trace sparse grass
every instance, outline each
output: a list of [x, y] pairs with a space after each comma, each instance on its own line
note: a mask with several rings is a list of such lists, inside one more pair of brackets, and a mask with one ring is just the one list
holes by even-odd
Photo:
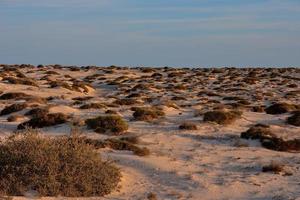
[[59, 137], [53, 138], [43, 137], [30, 129], [24, 133], [17, 134], [12, 136], [0, 144], [0, 193], [6, 195], [19, 196], [30, 190], [35, 190], [40, 196], [56, 196], [60, 195], [73, 197], [88, 196], [102, 196], [108, 194], [116, 188], [121, 176], [119, 170], [113, 165], [108, 162], [102, 161], [98, 153], [95, 152], [92, 146], [86, 144], [85, 141], [77, 137]]
[[95, 132], [102, 133], [111, 133], [115, 135], [123, 134], [124, 132], [128, 130], [128, 125], [121, 116], [115, 115], [109, 115], [105, 116], [100, 116], [95, 118], [89, 119], [88, 119], [85, 121], [89, 129], [94, 129]]

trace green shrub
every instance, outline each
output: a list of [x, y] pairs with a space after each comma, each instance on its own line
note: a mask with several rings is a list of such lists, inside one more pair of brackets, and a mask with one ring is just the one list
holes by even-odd
[[46, 196], [55, 196], [59, 195], [66, 196], [102, 196], [108, 194], [117, 187], [117, 185], [120, 180], [120, 171], [113, 165], [103, 161], [95, 151], [81, 139], [77, 137], [61, 137], [51, 138], [43, 137], [31, 130], [28, 130], [24, 133], [15, 135], [9, 138], [0, 144], [0, 193], [6, 195], [18, 196], [23, 195], [26, 191], [31, 190], [37, 191], [39, 195]]
[[106, 116], [100, 116], [95, 118], [89, 119], [88, 119], [84, 122], [87, 124], [88, 128], [93, 129], [96, 131], [94, 132], [103, 133], [112, 133], [116, 135], [121, 134], [128, 130], [128, 125], [125, 120], [121, 117], [117, 115], [110, 115]]

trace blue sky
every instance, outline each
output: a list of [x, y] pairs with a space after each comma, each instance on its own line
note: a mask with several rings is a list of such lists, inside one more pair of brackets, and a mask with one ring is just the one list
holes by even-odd
[[51, 64], [55, 63], [71, 65], [86, 65], [161, 66], [184, 66], [188, 67], [223, 66], [300, 66], [300, 0], [0, 0], [0, 63], [14, 63]]

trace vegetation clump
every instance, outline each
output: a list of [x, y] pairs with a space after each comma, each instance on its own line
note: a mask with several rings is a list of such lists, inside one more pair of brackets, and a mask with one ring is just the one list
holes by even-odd
[[245, 132], [241, 132], [241, 138], [248, 139], [256, 140], [256, 139], [260, 141], [262, 146], [268, 149], [274, 150], [276, 151], [295, 152], [299, 152], [300, 150], [300, 139], [285, 140], [282, 138], [278, 137], [274, 134], [271, 131], [269, 126], [259, 124], [252, 127]]
[[183, 122], [180, 126], [179, 124], [179, 129], [184, 130], [197, 130], [197, 125], [195, 123], [191, 122]]
[[94, 129], [95, 132], [102, 133], [111, 133], [115, 135], [119, 135], [123, 133], [128, 130], [128, 125], [121, 116], [115, 115], [109, 115], [105, 116], [99, 116], [95, 118], [89, 119], [88, 118], [85, 122], [90, 129]]
[[24, 129], [27, 127], [36, 128], [40, 128], [62, 124], [67, 122], [69, 117], [66, 115], [62, 113], [48, 113], [50, 114], [38, 115], [34, 117], [28, 121], [22, 123], [18, 125], [18, 129]]
[[285, 103], [277, 103], [273, 104], [265, 109], [266, 113], [269, 114], [275, 115], [277, 114], [281, 114], [297, 110], [298, 108], [299, 110], [299, 106], [291, 104]]
[[296, 111], [292, 114], [293, 115], [287, 118], [287, 123], [291, 125], [298, 126], [300, 126], [300, 111]]
[[4, 100], [17, 99], [25, 99], [29, 97], [33, 97], [32, 96], [21, 92], [9, 92], [11, 93], [6, 93], [1, 95], [0, 98], [0, 100]]
[[204, 113], [203, 121], [206, 122], [214, 122], [221, 125], [227, 125], [232, 123], [238, 119], [240, 116], [241, 118], [242, 112], [240, 111], [232, 111], [214, 110], [216, 111], [211, 111]]
[[121, 176], [119, 170], [113, 165], [103, 161], [99, 155], [91, 146], [87, 144], [81, 139], [77, 137], [60, 137], [52, 138], [44, 137], [32, 130], [26, 130], [25, 132], [19, 133], [12, 136], [0, 144], [0, 193], [6, 195], [19, 196], [30, 190], [35, 190], [40, 196], [56, 196], [60, 195], [73, 197], [86, 196], [102, 196], [108, 194], [116, 188]]
[[20, 111], [24, 109], [28, 106], [26, 103], [17, 103], [15, 104], [14, 104], [7, 106], [2, 110], [1, 109], [0, 116], [1, 116], [10, 114], [16, 112]]
[[85, 104], [81, 106], [80, 105], [80, 109], [101, 109], [106, 107], [104, 104], [100, 103], [88, 103], [90, 104]]
[[165, 115], [165, 113], [160, 109], [156, 107], [133, 107], [132, 110], [134, 111], [133, 116], [135, 120], [144, 121], [150, 121], [158, 118], [166, 116]]
[[284, 165], [280, 163], [272, 161], [269, 165], [266, 165], [262, 167], [262, 172], [274, 172], [272, 173], [278, 174], [284, 170]]

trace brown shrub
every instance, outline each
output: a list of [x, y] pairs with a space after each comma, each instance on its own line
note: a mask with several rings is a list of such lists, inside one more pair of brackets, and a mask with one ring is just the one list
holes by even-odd
[[100, 116], [95, 118], [89, 119], [88, 118], [85, 122], [90, 129], [94, 129], [95, 132], [102, 133], [106, 133], [110, 132], [116, 135], [122, 134], [123, 133], [128, 130], [128, 125], [123, 119], [123, 118], [117, 115], [110, 115], [106, 116]]
[[62, 113], [49, 113], [51, 114], [47, 114], [36, 116], [28, 121], [22, 123], [18, 125], [18, 129], [24, 129], [27, 127], [36, 128], [40, 128], [62, 124], [67, 122], [69, 117], [65, 115]]
[[87, 104], [80, 106], [80, 109], [101, 109], [107, 107], [103, 104], [101, 103], [91, 103]]
[[258, 139], [261, 143], [263, 147], [273, 150], [278, 151], [295, 152], [299, 152], [300, 150], [300, 139], [286, 140], [280, 138], [273, 134], [268, 126], [259, 124], [251, 128], [245, 132], [241, 133], [241, 138], [248, 139]]
[[147, 121], [151, 121], [151, 120], [159, 118], [165, 116], [165, 113], [160, 109], [156, 107], [133, 107], [132, 110], [134, 111], [133, 116], [135, 120]]
[[215, 122], [222, 125], [227, 125], [232, 123], [240, 117], [241, 117], [242, 113], [239, 111], [227, 111], [217, 110], [215, 111], [211, 111], [204, 113], [204, 116], [203, 121], [208, 122]]
[[35, 190], [39, 195], [46, 196], [56, 196], [60, 195], [77, 197], [82, 196], [102, 196], [108, 194], [116, 188], [121, 176], [119, 170], [113, 165], [108, 162], [103, 162], [98, 153], [94, 151], [92, 147], [86, 144], [85, 141], [77, 137], [67, 137], [51, 138], [43, 137], [31, 131], [15, 135], [9, 138], [0, 144], [0, 193], [6, 195], [19, 196], [30, 190]]
[[47, 114], [48, 114], [49, 110], [48, 108], [41, 108], [37, 107], [39, 108], [34, 108], [30, 110], [25, 113], [25, 116], [30, 116], [34, 118], [41, 116], [43, 116]]
[[29, 97], [33, 97], [32, 96], [21, 92], [10, 92], [12, 93], [7, 93], [3, 94], [0, 96], [0, 100], [4, 100], [17, 99], [25, 99]]
[[20, 118], [24, 118], [23, 117], [22, 115], [12, 115], [8, 117], [7, 120], [9, 122], [15, 122], [19, 120]]
[[124, 98], [122, 99], [118, 99], [113, 102], [114, 104], [121, 105], [133, 105], [138, 103], [138, 101], [136, 99], [132, 98]]
[[28, 106], [26, 103], [16, 103], [18, 104], [14, 104], [7, 106], [2, 110], [1, 109], [0, 116], [1, 116], [16, 112], [20, 111], [24, 109]]
[[191, 122], [183, 122], [179, 127], [179, 129], [184, 130], [197, 130], [197, 125], [195, 123]]
[[85, 139], [86, 143], [93, 145], [96, 148], [110, 148], [116, 150], [123, 150], [132, 151], [135, 155], [142, 156], [146, 156], [150, 154], [150, 150], [148, 148], [144, 147], [140, 147], [135, 144], [139, 141], [138, 140], [136, 137], [124, 137], [126, 138], [122, 138], [116, 139], [116, 138], [101, 140], [97, 140], [86, 138]]
[[293, 115], [287, 118], [287, 123], [291, 125], [298, 126], [300, 126], [300, 111], [296, 111], [292, 114]]
[[38, 87], [38, 85], [35, 80], [28, 78], [20, 78], [8, 77], [3, 80], [5, 80], [12, 84], [19, 84], [33, 86]]
[[269, 165], [266, 165], [262, 167], [262, 172], [272, 172], [277, 174], [283, 171], [284, 169], [284, 165], [280, 163], [272, 161]]
[[265, 110], [267, 114], [281, 114], [289, 112], [299, 109], [299, 106], [298, 105], [294, 105], [286, 103], [276, 103], [266, 108]]

